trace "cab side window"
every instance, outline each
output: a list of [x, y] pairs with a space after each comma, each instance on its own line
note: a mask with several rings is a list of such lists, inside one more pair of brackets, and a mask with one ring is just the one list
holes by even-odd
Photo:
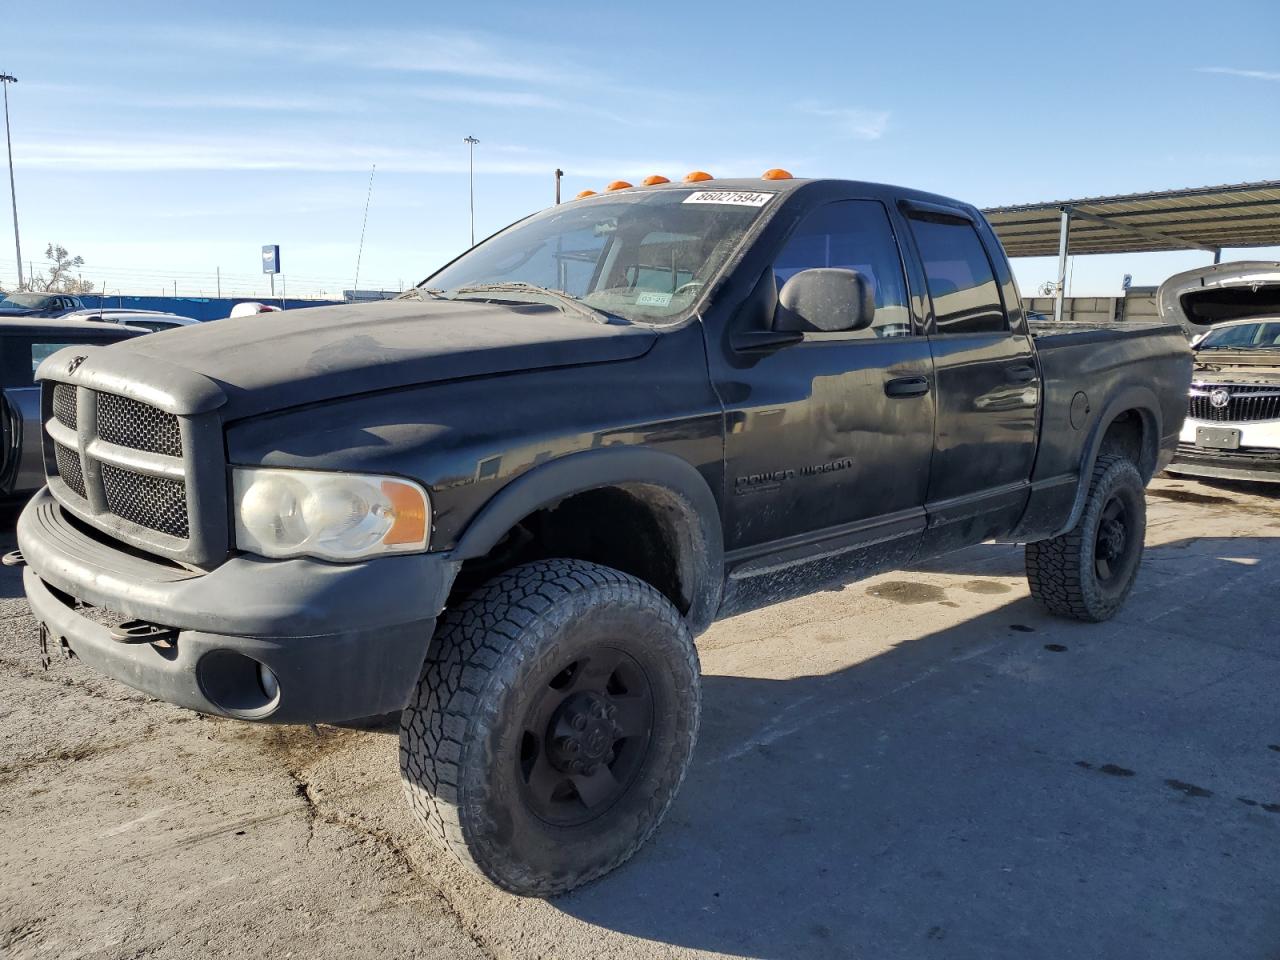
[[873, 289], [876, 309], [873, 323], [868, 329], [839, 334], [843, 337], [868, 339], [910, 336], [912, 331], [902, 264], [890, 221], [884, 207], [875, 200], [850, 200], [830, 203], [809, 213], [789, 238], [773, 264], [779, 291], [789, 278], [806, 269], [831, 267], [856, 270], [867, 278]]
[[963, 220], [919, 219], [912, 217], [911, 226], [923, 264], [929, 293], [933, 303], [937, 334], [1003, 333], [1009, 331], [1009, 323], [989, 257], [973, 225]]

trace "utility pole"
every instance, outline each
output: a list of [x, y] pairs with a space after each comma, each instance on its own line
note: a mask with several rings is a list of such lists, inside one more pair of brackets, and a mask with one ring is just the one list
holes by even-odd
[[15, 242], [15, 252], [18, 275], [18, 290], [24, 288], [24, 281], [22, 269], [15, 184], [12, 155], [10, 125], [7, 93], [9, 84], [17, 82], [17, 78], [8, 74], [0, 74], [0, 84], [4, 89], [4, 100], [6, 135], [11, 193], [11, 200], [13, 215]]
[[558, 205], [561, 201], [561, 180], [563, 176], [563, 170], [558, 168], [555, 171], [555, 203]]
[[474, 148], [480, 141], [473, 136], [468, 135], [463, 141], [469, 145], [470, 153], [470, 222], [471, 246], [475, 247], [474, 204]]

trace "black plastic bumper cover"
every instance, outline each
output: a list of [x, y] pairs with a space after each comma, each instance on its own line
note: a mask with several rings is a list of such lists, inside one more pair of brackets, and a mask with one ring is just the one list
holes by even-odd
[[[33, 612], [55, 641], [62, 638], [74, 654], [93, 668], [157, 698], [206, 713], [290, 723], [335, 722], [401, 709], [418, 676], [437, 617], [449, 592], [457, 565], [443, 556], [427, 554], [383, 558], [349, 565], [306, 559], [275, 561], [236, 556], [209, 573], [200, 574], [109, 547], [71, 525], [46, 489], [35, 495], [18, 520], [18, 541], [25, 561], [24, 586]], [[209, 665], [237, 654], [267, 666], [279, 681], [279, 696], [269, 708], [240, 710], [223, 696], [210, 698]], [[121, 643], [111, 638], [110, 628], [82, 614], [74, 600], [179, 630], [172, 646]]]

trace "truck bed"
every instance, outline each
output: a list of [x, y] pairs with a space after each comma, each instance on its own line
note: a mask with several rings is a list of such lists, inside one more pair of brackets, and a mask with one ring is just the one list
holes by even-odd
[[[1111, 323], [1066, 322], [1032, 324], [1030, 330], [1036, 344], [1042, 380], [1043, 399], [1041, 436], [1032, 478], [1032, 499], [1016, 537], [1029, 540], [1058, 533], [1072, 525], [1079, 502], [1078, 492], [1088, 487], [1079, 482], [1079, 466], [1087, 449], [1100, 442], [1100, 425], [1109, 424], [1118, 411], [1144, 405], [1159, 412], [1157, 423], [1148, 424], [1157, 439], [1153, 449], [1134, 451], [1147, 477], [1162, 469], [1173, 455], [1184, 415], [1192, 358], [1184, 332], [1177, 324], [1158, 321]], [[1133, 403], [1140, 397], [1146, 404]]]

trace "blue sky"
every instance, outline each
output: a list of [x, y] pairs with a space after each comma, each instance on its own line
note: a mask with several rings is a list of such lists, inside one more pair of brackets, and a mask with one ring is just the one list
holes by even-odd
[[[1280, 177], [1280, 3], [1224, 2], [918, 3], [636, 4], [616, 9], [597, 3], [333, 3], [329, 2], [61, 4], [56, 18], [31, 0], [15, 0], [6, 11], [0, 69], [19, 76], [10, 96], [24, 260], [39, 260], [52, 240], [85, 257], [85, 279], [128, 292], [211, 293], [216, 267], [225, 275], [224, 292], [261, 290], [259, 246], [279, 242], [289, 293], [332, 292], [352, 283], [371, 164], [377, 164], [360, 273], [361, 287], [414, 283], [463, 248], [468, 238], [466, 135], [476, 135], [476, 230], [480, 236], [553, 201], [553, 169], [565, 169], [565, 194], [658, 171], [674, 179], [697, 167], [721, 176], [752, 176], [775, 165], [796, 173], [896, 182], [949, 194], [982, 206]], [[1075, 259], [1072, 294], [1115, 295], [1126, 271], [1141, 285], [1209, 260], [1202, 252]], [[1014, 261], [1024, 293], [1055, 274], [1051, 260]], [[0, 230], [0, 282], [13, 283], [16, 268], [6, 223]]]

